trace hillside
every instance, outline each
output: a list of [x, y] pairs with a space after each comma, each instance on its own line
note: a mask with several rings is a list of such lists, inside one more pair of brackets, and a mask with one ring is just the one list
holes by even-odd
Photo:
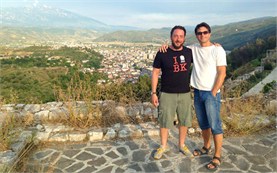
[[[162, 44], [165, 40], [169, 40], [169, 36], [171, 28], [152, 29], [145, 31], [134, 30], [124, 31], [122, 30], [109, 33], [100, 32], [90, 29], [70, 28], [33, 27], [19, 27], [1, 26], [0, 35], [1, 40], [0, 45], [9, 46], [15, 46], [40, 44], [44, 45], [63, 44], [72, 44], [93, 42], [112, 42], [116, 41], [123, 42], [140, 42], [144, 43], [149, 42]], [[276, 17], [265, 17], [244, 21], [238, 22], [220, 26], [212, 26], [212, 41], [220, 43], [226, 50], [231, 50], [233, 49], [254, 41], [258, 38], [266, 38], [270, 36], [276, 35]], [[191, 44], [197, 42], [194, 33], [194, 27], [190, 26], [186, 26], [187, 32], [186, 44]], [[116, 29], [123, 29], [124, 27], [117, 26]]]
[[[0, 88], [0, 101], [12, 102], [16, 100], [20, 102], [46, 102], [56, 100], [54, 92], [56, 88], [65, 88], [69, 85], [72, 78], [76, 75], [80, 75], [80, 78], [84, 79], [85, 74], [80, 72], [79, 69], [84, 68], [96, 69], [100, 67], [101, 62], [104, 57], [100, 54], [89, 48], [76, 48], [62, 47], [58, 49], [53, 49], [52, 47], [42, 46], [33, 46], [19, 49], [0, 49], [1, 56], [0, 63], [1, 66], [0, 71], [0, 81], [1, 79]], [[87, 78], [91, 83], [95, 83], [100, 78], [105, 78], [104, 73], [103, 75], [96, 72], [92, 74], [86, 74]]]
[[231, 23], [227, 25], [221, 26], [217, 26], [213, 28], [213, 41], [217, 42], [222, 44], [226, 50], [231, 50], [237, 47], [239, 47], [246, 44], [247, 43], [255, 41], [258, 38], [264, 39], [270, 36], [275, 36], [276, 34], [276, 22], [277, 18], [275, 17], [267, 17], [263, 18], [254, 19], [235, 23]]
[[9, 46], [20, 46], [25, 45], [25, 46], [37, 44], [48, 45], [52, 45], [56, 43], [63, 43], [68, 42], [66, 43], [90, 42], [101, 35], [101, 33], [92, 30], [84, 29], [79, 29], [53, 28], [49, 28], [29, 27], [1, 27], [0, 34], [0, 36], [1, 40], [0, 45]]
[[[231, 50], [235, 48], [243, 45], [248, 42], [252, 42], [259, 38], [265, 38], [272, 35], [276, 35], [276, 17], [263, 17], [265, 18], [260, 18], [244, 21], [229, 24], [220, 26], [212, 26], [212, 41], [217, 42], [223, 45], [226, 50]], [[170, 40], [169, 39], [170, 28], [163, 28], [161, 29], [154, 29], [146, 31], [121, 31], [109, 33], [95, 39], [94, 41], [114, 41], [135, 42], [151, 42], [162, 43], [166, 40]], [[186, 44], [191, 44], [197, 42], [194, 33], [194, 29], [188, 25], [188, 31], [187, 35]]]
[[125, 42], [144, 42], [161, 43], [168, 39], [169, 37], [170, 28], [163, 28], [161, 29], [153, 29], [145, 31], [118, 31], [106, 34], [103, 35], [98, 38], [94, 39], [95, 42], [110, 42], [114, 41]]

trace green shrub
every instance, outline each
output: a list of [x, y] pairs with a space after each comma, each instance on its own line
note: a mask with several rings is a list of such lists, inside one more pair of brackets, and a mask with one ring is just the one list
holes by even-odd
[[271, 82], [266, 84], [263, 88], [263, 93], [267, 93], [276, 87], [276, 81], [274, 80]]
[[273, 67], [271, 63], [266, 63], [264, 66], [264, 70], [273, 70]]

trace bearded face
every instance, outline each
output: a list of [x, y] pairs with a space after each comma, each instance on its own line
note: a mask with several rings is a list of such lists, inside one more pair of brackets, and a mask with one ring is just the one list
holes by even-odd
[[173, 45], [174, 49], [181, 49], [185, 41], [185, 34], [183, 30], [179, 29], [175, 29], [171, 37], [172, 47]]

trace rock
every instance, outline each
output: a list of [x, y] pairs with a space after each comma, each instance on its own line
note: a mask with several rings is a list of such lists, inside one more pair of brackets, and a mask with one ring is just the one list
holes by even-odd
[[56, 107], [52, 108], [48, 111], [50, 111], [48, 117], [49, 120], [54, 120], [60, 118], [64, 116], [66, 116], [65, 111], [64, 112], [61, 108], [57, 108]]
[[196, 130], [197, 133], [202, 133], [202, 132], [201, 128], [197, 127]]
[[115, 101], [111, 100], [105, 100], [104, 102], [103, 100], [102, 106], [108, 106], [108, 107], [112, 105], [115, 105]]
[[13, 112], [14, 110], [14, 104], [5, 104], [7, 105], [2, 105], [1, 109], [2, 111]]
[[149, 107], [148, 107], [144, 110], [143, 115], [152, 115], [153, 113], [152, 109]]
[[49, 102], [47, 103], [45, 104], [51, 107], [61, 107], [63, 104], [63, 102]]
[[95, 141], [104, 139], [103, 138], [103, 131], [99, 129], [97, 130], [95, 130], [88, 132], [88, 136], [90, 141]]
[[121, 125], [122, 124], [118, 123], [113, 126], [113, 127], [115, 131], [119, 131], [121, 127]]
[[45, 125], [44, 127], [46, 132], [56, 133], [58, 132], [73, 131], [74, 129], [73, 127], [69, 127], [64, 125]]
[[143, 114], [143, 110], [144, 108], [142, 104], [135, 104], [137, 105], [133, 105], [129, 106], [126, 108], [128, 116], [133, 116], [142, 115]]
[[87, 135], [83, 133], [80, 133], [77, 132], [73, 133], [69, 133], [68, 136], [69, 141], [74, 141], [75, 142], [80, 141], [84, 141], [86, 139]]
[[42, 142], [47, 141], [48, 141], [48, 140], [50, 136], [51, 132], [47, 131], [43, 132], [38, 132], [37, 131], [36, 136], [34, 140], [35, 141], [37, 142], [35, 143], [39, 143], [40, 141], [44, 141]]
[[14, 107], [17, 109], [23, 109], [25, 105], [26, 104], [18, 104]]
[[0, 163], [6, 165], [10, 165], [15, 161], [16, 157], [16, 153], [10, 150], [6, 150], [8, 151], [0, 152], [0, 156], [1, 160], [0, 158]]
[[99, 106], [103, 104], [103, 101], [92, 101], [92, 104], [95, 105]]
[[189, 128], [188, 130], [188, 134], [194, 134], [195, 133], [195, 129], [193, 128]]
[[160, 130], [158, 129], [147, 129], [147, 132], [146, 132], [148, 136], [159, 136], [160, 134]]
[[111, 139], [115, 138], [116, 136], [116, 131], [112, 128], [108, 128], [108, 130], [105, 136], [104, 135], [104, 139], [108, 140]]
[[35, 116], [40, 120], [48, 120], [49, 116], [48, 118], [49, 112], [49, 110], [44, 110], [46, 111], [42, 111], [35, 113]]
[[15, 152], [19, 153], [20, 152], [25, 148], [26, 143], [23, 141], [18, 141], [11, 144], [11, 149]]
[[154, 128], [155, 128], [155, 123], [153, 122], [149, 122], [145, 123], [141, 123], [140, 126], [145, 129]]
[[32, 141], [33, 134], [32, 133], [34, 132], [30, 131], [24, 131], [20, 134], [18, 142], [19, 141], [26, 141], [28, 143]]
[[39, 112], [41, 107], [39, 104], [27, 104], [26, 106], [25, 104], [24, 110], [29, 112], [34, 113]]
[[43, 126], [40, 124], [39, 123], [36, 127], [37, 130], [41, 132], [44, 131], [45, 131], [44, 126]]
[[48, 140], [50, 142], [65, 142], [69, 140], [69, 137], [67, 132], [63, 133], [61, 133], [55, 134], [50, 136]]
[[158, 109], [156, 107], [153, 111], [154, 118], [158, 118]]
[[133, 138], [136, 138], [143, 137], [143, 133], [141, 129], [137, 129], [130, 132], [132, 133], [129, 135]]
[[127, 107], [127, 112], [128, 116], [135, 116], [140, 115], [140, 110], [137, 108], [133, 107], [129, 107], [128, 109]]
[[119, 138], [123, 138], [130, 137], [130, 131], [126, 129], [123, 129], [118, 132], [118, 136]]

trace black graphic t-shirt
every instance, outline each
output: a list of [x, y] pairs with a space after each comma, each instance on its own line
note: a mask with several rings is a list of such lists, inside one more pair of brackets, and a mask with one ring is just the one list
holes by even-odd
[[179, 51], [175, 51], [169, 48], [168, 49], [166, 53], [159, 52], [157, 53], [153, 63], [153, 67], [161, 69], [162, 73], [161, 78], [161, 92], [174, 93], [185, 93], [190, 91], [189, 84], [190, 86], [190, 73], [189, 75], [190, 68], [192, 61], [192, 53], [191, 49], [184, 47], [183, 46], [183, 50]]

